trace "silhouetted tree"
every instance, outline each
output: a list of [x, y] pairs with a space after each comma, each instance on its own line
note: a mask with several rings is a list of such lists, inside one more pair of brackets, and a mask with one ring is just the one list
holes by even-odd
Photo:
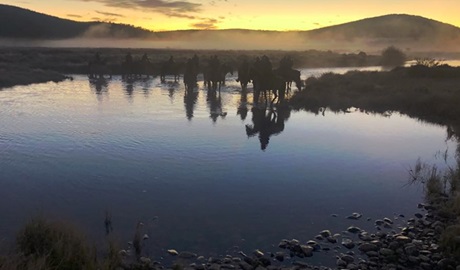
[[390, 46], [383, 50], [381, 57], [381, 65], [384, 67], [394, 67], [403, 66], [406, 60], [406, 55], [399, 49], [393, 46]]

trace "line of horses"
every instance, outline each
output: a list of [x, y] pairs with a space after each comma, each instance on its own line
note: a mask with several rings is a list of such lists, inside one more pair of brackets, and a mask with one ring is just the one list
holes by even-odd
[[[167, 76], [171, 76], [175, 83], [179, 81], [182, 74], [184, 84], [187, 91], [191, 91], [197, 86], [199, 73], [203, 75], [204, 86], [213, 91], [220, 90], [221, 86], [225, 84], [226, 76], [229, 74], [233, 75], [234, 69], [230, 63], [220, 63], [216, 57], [206, 65], [201, 66], [197, 57], [190, 58], [184, 63], [178, 63], [171, 61], [172, 57], [169, 61], [165, 61], [155, 65], [149, 61], [142, 60], [126, 61], [122, 62], [119, 68], [119, 73], [125, 78], [130, 78], [134, 79], [139, 78], [160, 76], [160, 81], [165, 83]], [[262, 96], [267, 102], [269, 93], [273, 93], [272, 104], [277, 98], [279, 103], [284, 100], [287, 92], [291, 89], [292, 82], [294, 82], [298, 90], [301, 90], [302, 84], [300, 71], [290, 67], [282, 66], [276, 69], [272, 69], [271, 67], [263, 66], [256, 61], [250, 63], [246, 61], [237, 67], [238, 78], [237, 80], [240, 84], [243, 91], [247, 90], [248, 84], [253, 83], [254, 101], [256, 104]], [[100, 61], [90, 61], [88, 64], [88, 74], [90, 78], [98, 78], [111, 77], [114, 72], [112, 68], [104, 62]]]

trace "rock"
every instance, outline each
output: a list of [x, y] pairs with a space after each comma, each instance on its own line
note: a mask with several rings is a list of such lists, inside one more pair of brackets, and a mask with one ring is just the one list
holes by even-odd
[[420, 219], [423, 218], [423, 215], [419, 213], [415, 213], [417, 214], [414, 214], [414, 216]]
[[248, 263], [244, 261], [243, 261], [239, 263], [239, 266], [244, 270], [252, 270], [254, 269], [253, 266]]
[[327, 241], [331, 243], [337, 243], [337, 239], [334, 237], [327, 237]]
[[352, 263], [348, 264], [346, 269], [351, 270], [357, 270], [360, 268], [358, 266]]
[[389, 218], [385, 217], [383, 220], [384, 222], [389, 224], [393, 224], [393, 221]]
[[324, 237], [325, 238], [330, 237], [332, 235], [330, 231], [331, 230], [324, 230], [320, 232], [320, 235]]
[[336, 265], [340, 267], [345, 267], [347, 266], [347, 262], [339, 258], [336, 262]]
[[179, 255], [180, 258], [187, 259], [191, 259], [196, 258], [198, 257], [196, 253], [191, 253], [193, 252], [184, 251], [186, 252], [181, 252]]
[[394, 251], [390, 249], [386, 248], [381, 248], [379, 252], [381, 255], [386, 256], [390, 256], [394, 255]]
[[167, 253], [173, 256], [176, 256], [180, 254], [175, 250], [173, 249], [169, 249], [168, 251], [167, 249]]
[[379, 219], [377, 220], [375, 220], [375, 225], [380, 226], [382, 226], [384, 223], [384, 221]]
[[264, 253], [257, 249], [257, 251], [256, 249], [253, 253], [256, 257], [260, 258], [264, 256]]
[[303, 253], [306, 257], [309, 257], [313, 256], [313, 251], [315, 250], [314, 247], [313, 247], [309, 245], [302, 245], [300, 246]]
[[284, 260], [285, 255], [284, 252], [276, 252], [275, 255], [275, 259], [281, 262], [285, 261]]
[[354, 262], [354, 257], [350, 255], [344, 255], [340, 257], [342, 258], [341, 259], [347, 263], [348, 264], [349, 264], [353, 262]]
[[149, 258], [144, 257], [140, 257], [139, 260], [142, 264], [149, 264], [151, 263], [151, 259]]
[[410, 243], [412, 241], [409, 237], [401, 235], [398, 236], [394, 239], [399, 242], [406, 243]]
[[404, 248], [405, 251], [407, 255], [418, 256], [419, 254], [419, 252], [416, 246], [412, 244], [407, 244]]
[[355, 212], [353, 213], [351, 214], [353, 215], [347, 216], [347, 219], [351, 219], [356, 220], [360, 219], [362, 216], [363, 215]]
[[127, 251], [125, 250], [120, 250], [118, 253], [120, 256], [125, 257], [129, 255]]
[[365, 253], [369, 251], [378, 251], [378, 246], [370, 243], [364, 243], [360, 245], [359, 244], [358, 248], [361, 252]]
[[351, 226], [347, 228], [347, 231], [351, 233], [358, 233], [362, 231], [359, 227]]
[[345, 239], [342, 239], [342, 243], [341, 244], [345, 247], [349, 249], [351, 249], [355, 247], [355, 245], [353, 241], [353, 240], [347, 238], [343, 238]]

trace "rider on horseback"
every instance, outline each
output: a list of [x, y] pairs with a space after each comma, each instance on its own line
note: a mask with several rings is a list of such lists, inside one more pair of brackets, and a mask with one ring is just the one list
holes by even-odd
[[143, 63], [149, 63], [150, 61], [148, 57], [147, 53], [144, 53], [141, 60]]

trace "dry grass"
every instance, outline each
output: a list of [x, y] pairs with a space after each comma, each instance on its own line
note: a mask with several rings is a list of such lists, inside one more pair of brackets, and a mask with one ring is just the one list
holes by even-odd
[[108, 246], [106, 254], [103, 258], [98, 258], [96, 248], [89, 243], [81, 232], [70, 224], [63, 222], [55, 222], [49, 221], [41, 217], [37, 217], [28, 222], [24, 227], [17, 235], [15, 248], [12, 252], [0, 260], [0, 270], [15, 269], [21, 270], [38, 269], [48, 270], [55, 269], [65, 269], [74, 270], [86, 269], [90, 270], [95, 269], [114, 269], [121, 264], [121, 259], [118, 253], [118, 248], [115, 242], [108, 241]]

